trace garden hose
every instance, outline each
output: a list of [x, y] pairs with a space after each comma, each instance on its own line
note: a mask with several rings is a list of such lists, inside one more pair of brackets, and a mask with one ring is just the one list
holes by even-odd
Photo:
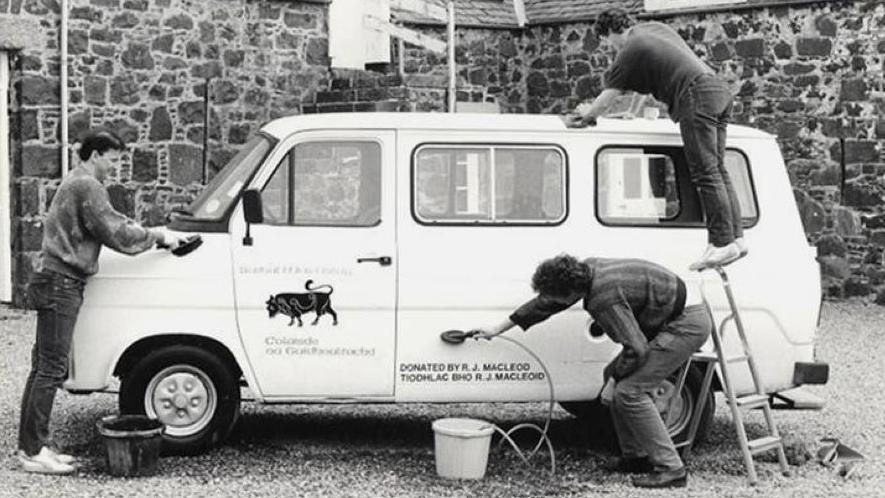
[[[550, 454], [550, 472], [551, 476], [555, 474], [555, 454], [553, 446], [547, 434], [551, 423], [555, 401], [554, 388], [549, 371], [539, 356], [519, 341], [505, 336], [497, 335], [488, 339], [501, 339], [512, 343], [520, 348], [535, 360], [544, 372], [549, 390], [549, 404], [546, 418], [543, 428], [531, 423], [524, 423], [518, 424], [506, 431], [495, 424], [491, 424], [493, 428], [502, 438], [498, 443], [497, 447], [501, 446], [506, 440], [526, 465], [530, 465], [530, 461], [545, 444]], [[522, 429], [529, 429], [538, 432], [540, 436], [532, 451], [526, 452], [512, 439], [511, 435]], [[445, 342], [451, 344], [462, 344], [468, 337], [478, 341], [479, 332], [473, 331], [466, 332], [458, 330], [449, 330], [441, 334], [441, 339]]]

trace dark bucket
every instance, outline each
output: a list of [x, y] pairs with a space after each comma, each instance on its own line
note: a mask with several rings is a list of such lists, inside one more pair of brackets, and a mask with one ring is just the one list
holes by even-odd
[[160, 421], [140, 415], [115, 415], [102, 418], [96, 424], [99, 433], [105, 441], [107, 453], [107, 467], [110, 474], [119, 477], [138, 477], [154, 475], [156, 473], [163, 433], [165, 427]]

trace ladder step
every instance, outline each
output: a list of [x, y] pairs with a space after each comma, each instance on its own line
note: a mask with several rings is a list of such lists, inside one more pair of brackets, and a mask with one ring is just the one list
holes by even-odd
[[691, 358], [693, 361], [712, 362], [718, 362], [718, 355], [714, 352], [698, 352], [693, 354]]
[[[709, 362], [719, 362], [718, 355], [714, 352], [697, 352], [691, 356], [692, 361]], [[724, 359], [728, 363], [735, 363], [744, 361], [748, 360], [748, 355], [744, 354], [739, 355], [729, 356]]]
[[735, 400], [738, 407], [749, 409], [758, 408], [766, 405], [769, 403], [769, 399], [767, 395], [757, 394], [748, 395], [739, 397]]
[[781, 445], [781, 438], [776, 436], [767, 436], [761, 438], [749, 441], [748, 445], [750, 452], [754, 454], [775, 448]]

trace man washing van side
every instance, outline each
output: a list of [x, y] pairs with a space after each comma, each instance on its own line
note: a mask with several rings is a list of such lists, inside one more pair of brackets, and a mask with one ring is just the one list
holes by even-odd
[[695, 55], [682, 38], [670, 26], [657, 22], [637, 23], [625, 10], [616, 8], [605, 11], [598, 16], [595, 28], [598, 37], [607, 39], [617, 52], [616, 58], [606, 72], [604, 80], [605, 89], [589, 104], [582, 104], [565, 117], [567, 127], [581, 127], [595, 123], [595, 118], [605, 114], [618, 96], [630, 91], [645, 95], [650, 94], [667, 105], [671, 119], [679, 124], [692, 182], [697, 190], [705, 213], [709, 244], [699, 259], [689, 267], [694, 271], [717, 265], [726, 265], [746, 255], [747, 249], [743, 236], [742, 219], [737, 195], [724, 163], [727, 124], [731, 111], [733, 96], [727, 83]]
[[676, 274], [654, 263], [637, 259], [590, 258], [580, 261], [570, 255], [561, 255], [540, 263], [532, 278], [532, 286], [537, 296], [521, 306], [499, 325], [478, 330], [484, 338], [494, 337], [518, 325], [525, 330], [582, 300], [583, 307], [610, 338], [623, 346], [623, 350], [604, 370], [605, 383], [612, 377], [615, 381], [611, 409], [623, 456], [611, 466], [614, 470], [631, 473], [649, 473], [633, 480], [634, 486], [654, 488], [686, 486], [687, 472], [654, 402], [657, 389], [666, 378], [684, 364], [707, 339], [712, 329], [712, 318], [697, 293], [688, 288]]
[[22, 397], [18, 442], [20, 468], [28, 472], [66, 474], [74, 470], [72, 456], [58, 453], [49, 446], [49, 424], [56, 391], [66, 379], [71, 340], [88, 278], [97, 272], [99, 255], [102, 245], [129, 255], [139, 254], [159, 243], [171, 251], [185, 240], [158, 229], [146, 228], [118, 212], [111, 206], [107, 192], [102, 183], [113, 168], [125, 146], [122, 140], [111, 131], [94, 131], [86, 135], [78, 152], [82, 162], [64, 178], [55, 195], [45, 218], [40, 261], [28, 284], [28, 297], [32, 307], [38, 311], [35, 345], [32, 350], [31, 368]]

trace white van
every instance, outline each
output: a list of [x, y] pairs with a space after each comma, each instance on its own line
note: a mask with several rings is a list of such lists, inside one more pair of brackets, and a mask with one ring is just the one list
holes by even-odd
[[[180, 259], [159, 250], [133, 259], [106, 250], [88, 287], [75, 334], [68, 390], [81, 393], [105, 390], [120, 377], [120, 410], [157, 417], [167, 424], [167, 452], [197, 452], [225, 439], [237, 419], [242, 385], [261, 403], [441, 402], [545, 401], [549, 394], [544, 372], [522, 351], [506, 341], [469, 341], [456, 347], [440, 340], [441, 332], [496, 323], [532, 296], [529, 280], [538, 262], [557, 254], [648, 259], [664, 265], [704, 290], [720, 322], [729, 311], [716, 272], [692, 273], [687, 268], [707, 242], [698, 196], [689, 181], [678, 130], [669, 120], [601, 120], [595, 128], [568, 130], [557, 116], [522, 115], [342, 113], [285, 117], [263, 126], [169, 229], [203, 236], [203, 246]], [[813, 248], [808, 246], [775, 137], [746, 127], [730, 126], [726, 161], [740, 198], [750, 255], [727, 268], [767, 391], [774, 394], [804, 383], [826, 383], [826, 364], [815, 362], [814, 342], [821, 301], [819, 271]], [[601, 390], [602, 369], [620, 347], [588, 333], [590, 317], [578, 305], [525, 332], [510, 332], [540, 356], [550, 371], [557, 400], [570, 412], [585, 413]], [[700, 383], [693, 377], [668, 418], [672, 434], [685, 433]], [[736, 370], [734, 376], [739, 392], [751, 389], [749, 373]], [[713, 415], [711, 395], [704, 420]]]

